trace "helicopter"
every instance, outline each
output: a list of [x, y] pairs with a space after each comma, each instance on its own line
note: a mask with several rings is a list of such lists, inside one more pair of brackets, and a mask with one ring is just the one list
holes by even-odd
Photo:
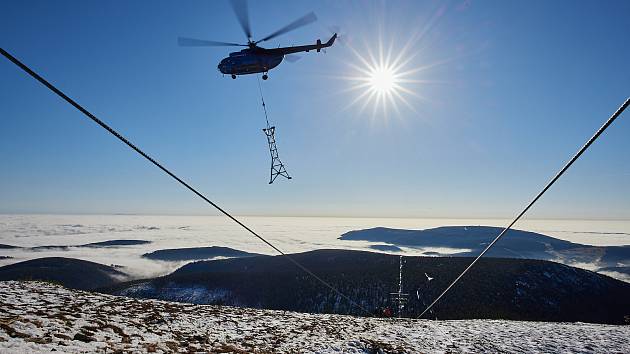
[[307, 45], [274, 48], [268, 49], [257, 45], [261, 43], [316, 21], [317, 17], [311, 12], [261, 39], [256, 41], [252, 40], [251, 28], [249, 22], [248, 9], [245, 1], [231, 1], [232, 7], [241, 26], [247, 38], [247, 44], [214, 41], [183, 37], [178, 37], [178, 46], [187, 47], [241, 46], [247, 48], [240, 51], [231, 53], [218, 64], [218, 70], [225, 75], [231, 75], [232, 79], [236, 79], [240, 75], [263, 73], [262, 80], [268, 80], [268, 71], [276, 67], [285, 59], [292, 62], [300, 58], [290, 54], [301, 52], [308, 52], [312, 50], [319, 52], [324, 48], [332, 46], [337, 36], [336, 32], [325, 44], [319, 38], [315, 44]]

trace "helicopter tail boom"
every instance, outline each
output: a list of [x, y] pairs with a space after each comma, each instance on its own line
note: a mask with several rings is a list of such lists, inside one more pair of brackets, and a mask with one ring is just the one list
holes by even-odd
[[321, 40], [317, 40], [316, 44], [310, 45], [297, 46], [276, 48], [266, 50], [275, 54], [280, 54], [284, 55], [301, 52], [307, 52], [311, 50], [315, 50], [318, 52], [320, 52], [322, 48], [326, 48], [332, 46], [335, 41], [337, 37], [336, 33], [326, 42], [322, 44]]

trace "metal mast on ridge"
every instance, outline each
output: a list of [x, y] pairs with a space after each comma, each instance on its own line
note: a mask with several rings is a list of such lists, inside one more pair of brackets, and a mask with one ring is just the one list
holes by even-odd
[[390, 292], [390, 296], [392, 300], [397, 306], [398, 318], [402, 318], [402, 313], [408, 298], [409, 293], [403, 293], [402, 271], [403, 267], [403, 257], [402, 254], [399, 258], [399, 275], [398, 292]]

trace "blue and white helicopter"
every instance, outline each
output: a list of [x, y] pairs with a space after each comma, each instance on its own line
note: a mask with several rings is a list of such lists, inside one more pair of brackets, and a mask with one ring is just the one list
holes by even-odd
[[237, 52], [232, 52], [218, 64], [218, 70], [223, 74], [231, 75], [234, 80], [239, 75], [263, 73], [263, 80], [268, 79], [268, 71], [276, 67], [285, 59], [292, 61], [299, 59], [289, 54], [301, 52], [308, 52], [312, 50], [319, 52], [324, 48], [332, 46], [337, 37], [336, 33], [325, 43], [318, 39], [315, 44], [298, 46], [282, 47], [270, 49], [260, 47], [258, 44], [311, 23], [317, 20], [315, 14], [311, 12], [267, 36], [257, 41], [253, 41], [249, 20], [247, 5], [244, 1], [232, 1], [232, 6], [239, 22], [248, 40], [247, 44], [211, 41], [184, 37], [178, 37], [179, 46], [192, 47], [223, 46], [242, 46], [247, 48]]

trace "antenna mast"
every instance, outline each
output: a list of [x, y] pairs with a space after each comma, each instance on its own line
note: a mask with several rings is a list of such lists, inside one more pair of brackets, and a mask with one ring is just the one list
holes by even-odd
[[401, 318], [404, 307], [407, 302], [408, 293], [403, 293], [402, 271], [403, 269], [403, 257], [402, 254], [399, 258], [399, 281], [398, 292], [393, 292], [389, 294], [393, 302], [397, 304], [398, 312], [398, 318]]

